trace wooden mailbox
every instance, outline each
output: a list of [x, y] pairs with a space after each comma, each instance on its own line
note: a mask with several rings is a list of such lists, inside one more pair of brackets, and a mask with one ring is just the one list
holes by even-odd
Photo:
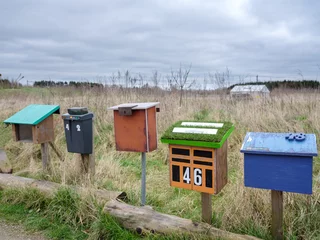
[[297, 138], [289, 139], [291, 134], [283, 133], [248, 132], [246, 136], [242, 147], [240, 151], [244, 153], [244, 184], [248, 187], [260, 188], [274, 190], [307, 194], [312, 194], [312, 168], [313, 156], [317, 156], [317, 151], [316, 138], [314, 134], [305, 134], [304, 138], [299, 139], [299, 133]]
[[197, 122], [183, 121], [179, 121], [168, 129], [160, 140], [164, 143], [169, 143], [170, 173], [170, 186], [188, 189], [211, 194], [218, 194], [227, 182], [227, 139], [235, 127], [230, 123]]
[[114, 111], [114, 130], [115, 134], [116, 150], [120, 151], [141, 152], [149, 152], [157, 149], [157, 137], [156, 116], [156, 112], [159, 111], [157, 106], [160, 102], [150, 102], [146, 103], [134, 103], [122, 104], [108, 108]]
[[113, 110], [114, 114], [114, 130], [115, 134], [116, 150], [120, 151], [141, 152], [141, 205], [145, 205], [146, 201], [146, 153], [157, 149], [157, 128], [156, 113], [161, 110], [158, 108], [159, 102], [149, 102], [145, 103], [130, 103], [117, 105], [109, 108], [109, 110]]
[[54, 129], [53, 118], [52, 114], [60, 114], [60, 105], [42, 105], [32, 104], [23, 109], [4, 121], [4, 123], [8, 124], [12, 124], [12, 129], [13, 137], [14, 141], [27, 142], [38, 144], [50, 142], [54, 140]]
[[280, 240], [284, 239], [283, 230], [283, 191], [304, 194], [312, 194], [312, 175], [313, 157], [318, 155], [317, 150], [316, 137], [314, 134], [290, 133], [276, 133], [250, 132], [247, 133], [240, 151], [244, 153], [244, 183], [246, 187], [269, 189], [271, 190], [272, 218], [272, 222], [271, 227], [273, 239]]
[[170, 185], [174, 187], [182, 188], [201, 192], [202, 206], [202, 219], [206, 222], [211, 223], [212, 213], [212, 209], [211, 194], [218, 194], [227, 183], [227, 139], [234, 129], [232, 123], [226, 122], [222, 123], [210, 122], [179, 121], [167, 129], [161, 138], [161, 142], [169, 144], [169, 159]]

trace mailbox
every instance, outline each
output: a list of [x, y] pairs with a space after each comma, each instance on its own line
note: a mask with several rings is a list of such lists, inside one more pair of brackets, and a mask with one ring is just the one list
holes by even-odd
[[4, 121], [4, 123], [8, 124], [12, 124], [12, 128], [13, 138], [15, 141], [35, 143], [35, 144], [39, 144], [54, 141], [54, 129], [53, 114], [60, 114], [60, 105], [44, 105], [32, 104], [23, 109]]
[[227, 139], [234, 129], [232, 123], [226, 122], [222, 123], [210, 122], [202, 122], [180, 121], [170, 127], [161, 138], [161, 142], [169, 144], [170, 186], [198, 191], [203, 193], [216, 194], [220, 192], [227, 182]]
[[114, 127], [116, 147], [117, 152], [118, 151], [145, 152], [149, 152], [157, 149], [157, 133], [156, 118], [156, 114], [159, 110], [158, 106], [160, 102], [149, 102], [145, 103], [130, 103], [114, 106], [107, 109], [114, 111]]
[[89, 112], [87, 108], [80, 107], [68, 108], [68, 113], [62, 115], [64, 122], [64, 127], [67, 144], [67, 148], [68, 152], [84, 154], [92, 154], [93, 148], [93, 117], [94, 117], [93, 113]]
[[313, 134], [279, 133], [248, 132], [244, 140], [241, 150], [244, 154], [244, 182], [245, 186], [250, 187], [307, 194], [312, 194], [312, 176], [313, 156], [317, 156], [316, 136]]

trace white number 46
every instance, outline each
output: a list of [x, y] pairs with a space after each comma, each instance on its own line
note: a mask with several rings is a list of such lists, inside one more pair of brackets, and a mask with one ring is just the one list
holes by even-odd
[[[194, 184], [198, 186], [202, 185], [202, 173], [201, 169], [195, 168], [194, 171]], [[188, 166], [185, 171], [183, 176], [183, 180], [187, 182], [187, 184], [189, 184], [191, 180], [190, 177], [190, 169]]]

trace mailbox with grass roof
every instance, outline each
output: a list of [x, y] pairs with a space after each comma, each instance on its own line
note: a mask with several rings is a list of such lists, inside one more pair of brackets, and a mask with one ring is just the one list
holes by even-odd
[[283, 217], [283, 191], [304, 194], [312, 194], [312, 175], [313, 157], [318, 155], [317, 150], [316, 138], [315, 134], [291, 133], [276, 133], [254, 132], [248, 132], [245, 137], [244, 142], [240, 151], [244, 153], [244, 186], [249, 187], [271, 190], [272, 214], [272, 233], [273, 239], [283, 239], [282, 219]]
[[231, 122], [206, 122], [180, 121], [168, 128], [161, 138], [161, 142], [169, 144], [170, 185], [174, 187], [187, 189], [201, 192], [202, 202], [202, 217], [204, 221], [211, 222], [212, 215], [211, 194], [218, 194], [227, 183], [227, 139], [235, 128]]
[[41, 150], [43, 166], [44, 170], [48, 168], [49, 155], [48, 150], [48, 143], [52, 143], [54, 140], [54, 127], [53, 114], [60, 114], [60, 105], [49, 105], [33, 104], [26, 107], [9, 118], [4, 121], [5, 124], [11, 124], [12, 126], [13, 140], [21, 142], [25, 142], [37, 144], [41, 144]]

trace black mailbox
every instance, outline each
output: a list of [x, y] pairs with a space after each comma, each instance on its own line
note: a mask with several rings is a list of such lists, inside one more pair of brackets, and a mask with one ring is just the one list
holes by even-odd
[[88, 112], [87, 108], [76, 107], [68, 109], [68, 113], [62, 115], [64, 122], [64, 127], [67, 144], [67, 148], [68, 152], [84, 154], [92, 154], [93, 146], [93, 119], [94, 115], [90, 112]]

